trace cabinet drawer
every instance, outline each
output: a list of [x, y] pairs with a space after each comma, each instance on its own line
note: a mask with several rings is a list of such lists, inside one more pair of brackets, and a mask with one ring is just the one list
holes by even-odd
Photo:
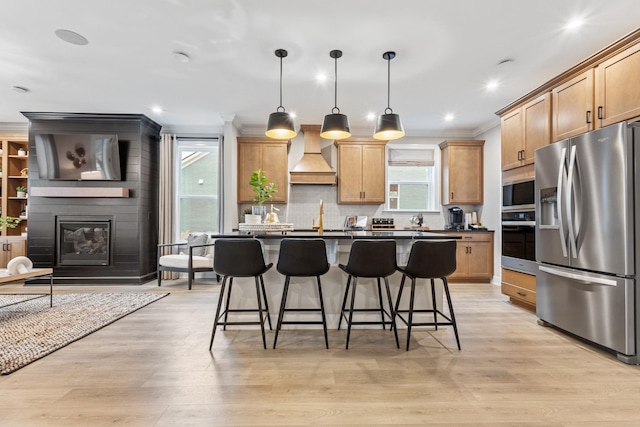
[[532, 275], [526, 274], [502, 268], [502, 280], [503, 284], [505, 283], [534, 292], [536, 291], [536, 277]]
[[533, 291], [503, 282], [501, 287], [502, 293], [508, 296], [528, 303], [534, 305], [536, 304], [536, 293]]
[[463, 233], [453, 232], [455, 233], [449, 232], [442, 233], [453, 236], [460, 236], [459, 244], [470, 241], [477, 242], [492, 242], [492, 234], [485, 232], [469, 232]]

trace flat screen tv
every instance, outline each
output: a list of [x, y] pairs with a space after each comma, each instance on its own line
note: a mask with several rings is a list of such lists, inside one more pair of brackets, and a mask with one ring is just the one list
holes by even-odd
[[118, 138], [116, 134], [35, 134], [35, 147], [40, 179], [59, 180], [121, 180], [120, 156]]

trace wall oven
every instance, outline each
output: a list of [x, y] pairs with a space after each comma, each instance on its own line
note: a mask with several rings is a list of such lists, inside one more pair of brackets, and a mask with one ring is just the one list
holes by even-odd
[[501, 259], [502, 267], [529, 274], [536, 275], [537, 265], [535, 261], [535, 227], [536, 223], [534, 179], [503, 183], [502, 226], [502, 255]]

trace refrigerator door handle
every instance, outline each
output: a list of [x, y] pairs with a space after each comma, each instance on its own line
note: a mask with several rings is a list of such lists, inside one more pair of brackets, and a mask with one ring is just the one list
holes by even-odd
[[563, 179], [565, 168], [566, 148], [562, 148], [561, 160], [558, 172], [557, 191], [557, 210], [559, 226], [558, 228], [559, 230], [562, 252], [564, 257], [568, 257], [567, 248], [567, 244], [564, 232], [562, 211]]
[[572, 257], [577, 258], [576, 232], [574, 226], [574, 214], [572, 205], [573, 193], [573, 180], [575, 171], [576, 159], [576, 146], [572, 145], [570, 153], [570, 159], [568, 171], [566, 200], [567, 208], [567, 219], [569, 236], [569, 240], [571, 244], [570, 248], [572, 252]]
[[583, 275], [578, 273], [574, 273], [545, 266], [539, 266], [539, 270], [557, 276], [579, 281], [608, 286], [617, 286], [616, 280], [599, 277], [595, 277]]

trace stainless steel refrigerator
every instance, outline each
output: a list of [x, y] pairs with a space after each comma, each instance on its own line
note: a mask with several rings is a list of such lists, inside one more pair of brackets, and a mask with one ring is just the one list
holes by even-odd
[[639, 187], [640, 171], [634, 170], [640, 166], [640, 124], [623, 122], [552, 144], [535, 152], [535, 181], [537, 222], [536, 227], [536, 259], [539, 269], [536, 276], [536, 314], [544, 322], [616, 352], [619, 359], [627, 363], [638, 364], [638, 323], [636, 309], [640, 292], [636, 290], [636, 255], [638, 214], [640, 210], [634, 194]]

